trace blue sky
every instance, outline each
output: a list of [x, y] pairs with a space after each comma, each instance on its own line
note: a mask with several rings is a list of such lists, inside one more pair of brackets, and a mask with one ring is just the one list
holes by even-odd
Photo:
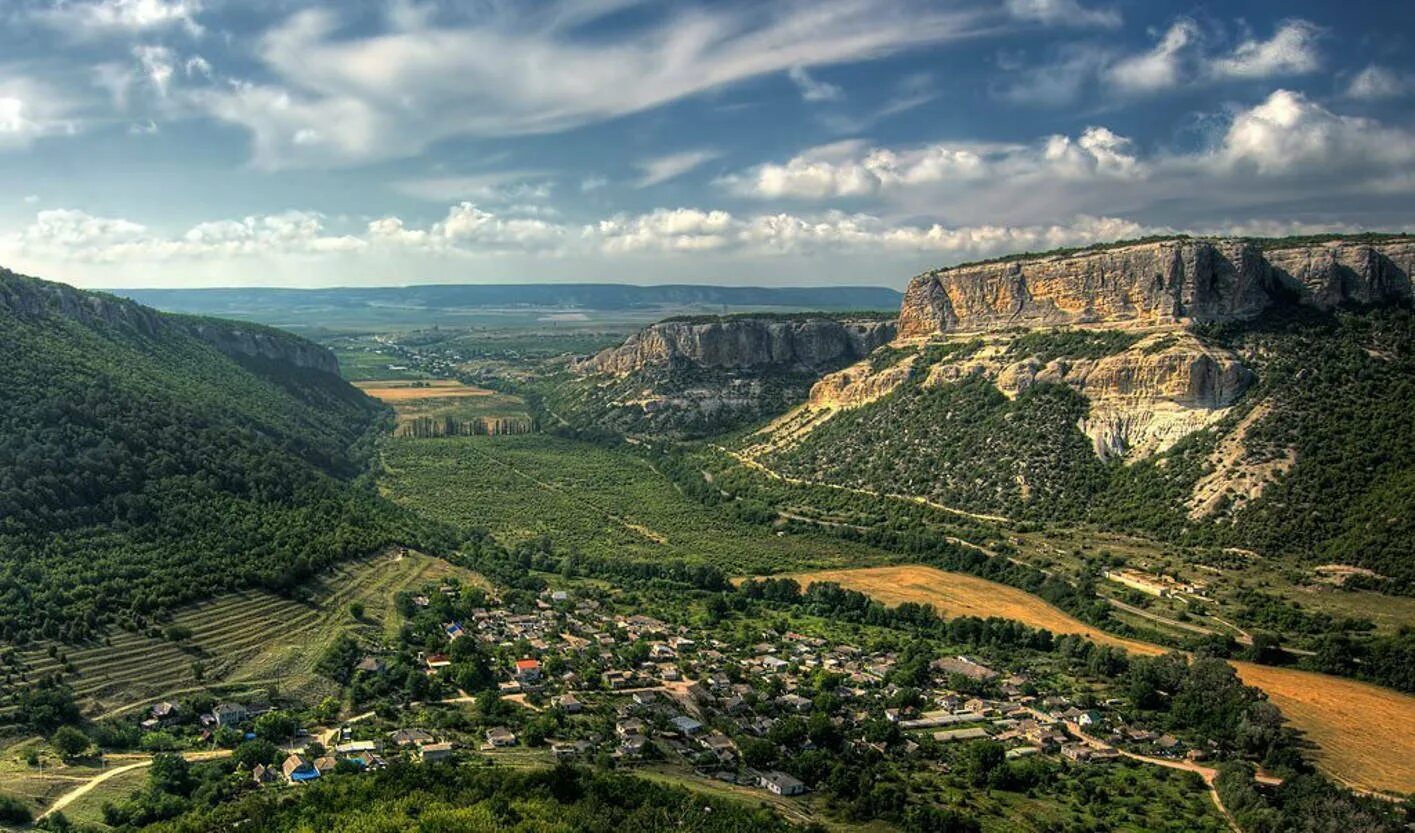
[[901, 285], [918, 270], [979, 257], [1165, 232], [1272, 234], [1415, 227], [1415, 6], [1369, 0], [1342, 3], [866, 0], [651, 2], [647, 0], [385, 0], [5, 0], [0, 14], [0, 265], [87, 286], [334, 285], [431, 282], [590, 281]]

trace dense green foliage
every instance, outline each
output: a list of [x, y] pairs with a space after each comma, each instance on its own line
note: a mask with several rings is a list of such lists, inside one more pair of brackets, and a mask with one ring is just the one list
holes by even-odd
[[1260, 791], [1254, 783], [1252, 767], [1237, 761], [1220, 765], [1215, 787], [1225, 806], [1245, 833], [1280, 833], [1297, 830], [1313, 833], [1351, 833], [1355, 831], [1398, 831], [1406, 829], [1404, 815], [1399, 806], [1381, 799], [1358, 796], [1314, 775], [1300, 774], [1287, 780], [1270, 795]]
[[1122, 352], [1140, 340], [1142, 336], [1135, 333], [1116, 330], [1041, 330], [1029, 332], [1019, 336], [1008, 345], [1007, 356], [1017, 359], [1034, 357], [1044, 363], [1060, 358], [1077, 359], [1096, 359]]
[[562, 767], [550, 770], [522, 772], [437, 766], [397, 765], [371, 775], [326, 777], [304, 788], [295, 802], [287, 800], [277, 791], [262, 791], [222, 806], [194, 811], [183, 817], [147, 828], [156, 833], [203, 833], [238, 829], [252, 833], [292, 833], [317, 830], [326, 833], [400, 833], [411, 830], [468, 833], [496, 830], [536, 832], [558, 830], [604, 833], [676, 831], [723, 833], [747, 830], [785, 833], [793, 828], [772, 813], [629, 777]]
[[912, 379], [875, 403], [840, 414], [811, 433], [802, 443], [770, 458], [767, 463], [785, 475], [867, 489], [922, 496], [944, 504], [982, 512], [1012, 513], [1039, 518], [1074, 517], [1084, 512], [1092, 493], [1107, 481], [1107, 466], [1095, 457], [1090, 442], [1075, 426], [1088, 410], [1086, 400], [1065, 385], [1034, 385], [1010, 401], [988, 379], [973, 375], [957, 383], [927, 387]]
[[[0, 304], [0, 370], [8, 389], [0, 401], [0, 641], [35, 637], [86, 640], [113, 622], [140, 627], [165, 609], [232, 588], [259, 586], [288, 591], [322, 567], [410, 536], [404, 516], [356, 480], [365, 469], [366, 437], [383, 424], [384, 410], [333, 375], [261, 358], [234, 359], [162, 318], [156, 327], [134, 325], [119, 312], [111, 320], [80, 321], [55, 309], [19, 312]], [[23, 291], [37, 282], [0, 277]]]

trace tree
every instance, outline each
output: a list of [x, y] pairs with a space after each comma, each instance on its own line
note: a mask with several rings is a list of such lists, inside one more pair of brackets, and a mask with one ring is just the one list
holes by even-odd
[[237, 746], [233, 754], [233, 761], [240, 767], [252, 769], [259, 764], [271, 765], [277, 761], [280, 755], [280, 748], [268, 740], [257, 739], [244, 742]]
[[964, 746], [959, 756], [958, 767], [961, 775], [976, 787], [986, 785], [993, 773], [1005, 764], [1005, 751], [1001, 744], [994, 741], [975, 741]]
[[348, 608], [351, 615], [355, 620], [362, 620], [365, 613], [365, 606], [363, 602], [357, 600], [350, 603]]
[[192, 780], [189, 763], [178, 754], [163, 753], [154, 756], [149, 773], [149, 785], [154, 791], [176, 795], [186, 795], [192, 787]]
[[90, 748], [91, 742], [88, 736], [75, 727], [66, 725], [59, 728], [50, 739], [51, 744], [63, 759], [74, 759]]
[[254, 724], [254, 730], [258, 737], [272, 741], [281, 741], [289, 739], [298, 728], [296, 721], [291, 715], [281, 712], [270, 712], [257, 718]]
[[0, 794], [0, 824], [21, 825], [28, 824], [32, 819], [32, 814], [28, 807], [18, 799], [4, 794]]

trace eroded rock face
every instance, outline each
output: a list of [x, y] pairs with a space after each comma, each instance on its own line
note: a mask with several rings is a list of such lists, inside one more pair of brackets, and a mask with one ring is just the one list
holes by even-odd
[[1251, 242], [1233, 240], [1170, 240], [1092, 251], [982, 264], [928, 272], [915, 278], [906, 291], [899, 322], [900, 337], [914, 338], [956, 331], [978, 331], [1105, 322], [1145, 325], [1249, 319], [1291, 294], [1301, 302], [1325, 308], [1345, 302], [1371, 303], [1411, 298], [1411, 272], [1415, 265], [1415, 242], [1404, 240], [1375, 244], [1337, 242], [1266, 251]]
[[1032, 358], [1006, 366], [997, 375], [995, 381], [1001, 392], [1013, 397], [1032, 384], [1047, 382], [1068, 384], [1091, 402], [1090, 414], [1079, 426], [1091, 439], [1098, 455], [1105, 457], [1143, 457], [1165, 450], [1187, 434], [1219, 421], [1254, 381], [1254, 375], [1229, 351], [1203, 344], [1187, 333], [1163, 333], [1146, 338], [1126, 351], [1096, 360], [1056, 360], [1044, 365]]
[[25, 316], [59, 315], [87, 324], [99, 323], [130, 329], [151, 337], [174, 332], [186, 334], [206, 342], [227, 355], [235, 357], [256, 357], [336, 374], [340, 371], [337, 360], [332, 351], [293, 335], [269, 328], [243, 324], [239, 322], [167, 314], [131, 301], [106, 294], [87, 292], [62, 284], [25, 277], [0, 269], [0, 308]]
[[776, 367], [800, 370], [814, 370], [859, 359], [892, 340], [897, 332], [894, 321], [839, 321], [825, 318], [799, 321], [746, 318], [707, 322], [665, 322], [651, 326], [630, 337], [622, 346], [609, 349], [575, 366], [579, 372], [624, 375], [647, 367], [662, 366], [681, 360], [703, 368], [738, 369]]

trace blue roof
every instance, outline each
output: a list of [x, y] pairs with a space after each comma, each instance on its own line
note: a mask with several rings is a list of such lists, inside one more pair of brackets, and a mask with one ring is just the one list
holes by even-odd
[[290, 780], [296, 782], [306, 782], [314, 780], [320, 777], [320, 773], [312, 768], [308, 771], [300, 771], [298, 770], [290, 774]]

